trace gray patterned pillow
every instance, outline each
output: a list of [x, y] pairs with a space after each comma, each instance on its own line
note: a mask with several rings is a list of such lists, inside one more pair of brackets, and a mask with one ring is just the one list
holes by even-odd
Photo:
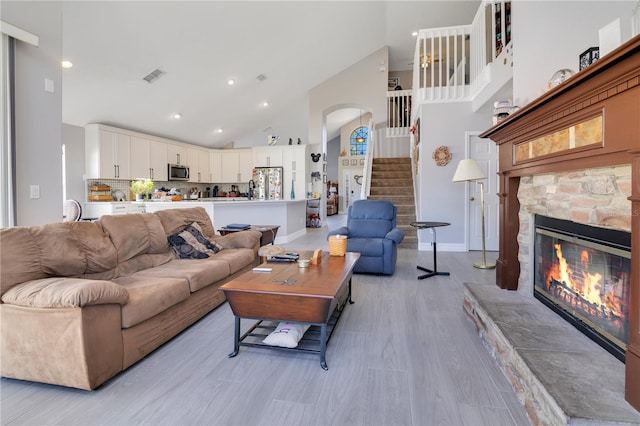
[[220, 244], [209, 240], [204, 236], [202, 230], [198, 224], [195, 222], [190, 225], [187, 225], [183, 230], [168, 237], [168, 241], [177, 258], [188, 259], [204, 259], [216, 254], [224, 248]]

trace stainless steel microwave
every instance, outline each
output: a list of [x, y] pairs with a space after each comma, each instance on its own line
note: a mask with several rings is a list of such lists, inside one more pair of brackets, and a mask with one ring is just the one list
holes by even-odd
[[184, 165], [174, 164], [168, 164], [168, 177], [169, 181], [189, 181], [189, 167]]

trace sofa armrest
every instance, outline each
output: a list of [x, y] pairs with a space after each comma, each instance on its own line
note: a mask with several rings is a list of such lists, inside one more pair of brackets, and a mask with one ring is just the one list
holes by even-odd
[[396, 244], [400, 244], [403, 241], [404, 237], [404, 233], [401, 229], [397, 228], [394, 228], [388, 232], [385, 236], [386, 239], [390, 239], [394, 241]]
[[261, 231], [251, 230], [244, 230], [246, 231], [233, 232], [223, 236], [216, 236], [210, 239], [223, 246], [221, 247], [230, 249], [237, 248], [254, 248], [257, 244], [259, 248], [259, 242], [262, 236]]
[[327, 234], [327, 240], [330, 236], [335, 235], [347, 235], [345, 236], [349, 237], [349, 230], [347, 227], [343, 226], [331, 231]]
[[61, 277], [46, 278], [28, 281], [13, 287], [3, 294], [2, 302], [13, 305], [36, 308], [70, 308], [104, 304], [118, 304], [123, 305], [127, 303], [129, 295], [125, 288], [111, 281]]

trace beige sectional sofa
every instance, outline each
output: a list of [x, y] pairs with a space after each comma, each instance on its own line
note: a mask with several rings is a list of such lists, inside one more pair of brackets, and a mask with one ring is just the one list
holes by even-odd
[[[3, 377], [27, 380], [91, 390], [138, 361], [225, 301], [219, 286], [255, 266], [261, 233], [257, 231], [245, 231], [222, 236], [216, 235], [209, 217], [203, 208], [167, 209], [154, 213], [106, 216], [95, 222], [69, 222], [0, 229], [0, 289], [1, 353], [0, 372]], [[178, 259], [166, 239], [194, 222], [198, 223], [204, 236], [222, 246], [222, 250], [206, 259]]]

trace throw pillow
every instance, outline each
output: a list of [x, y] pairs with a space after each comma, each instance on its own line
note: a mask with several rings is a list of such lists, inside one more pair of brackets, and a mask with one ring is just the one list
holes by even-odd
[[168, 241], [174, 252], [177, 257], [185, 259], [200, 259], [207, 258], [219, 252], [223, 247], [219, 244], [209, 240], [203, 235], [202, 228], [195, 222], [187, 226], [181, 231], [168, 237]]
[[309, 324], [304, 324], [285, 322], [281, 322], [274, 331], [269, 334], [262, 342], [271, 346], [276, 346], [289, 348], [293, 348], [297, 347], [298, 343], [310, 326]]

